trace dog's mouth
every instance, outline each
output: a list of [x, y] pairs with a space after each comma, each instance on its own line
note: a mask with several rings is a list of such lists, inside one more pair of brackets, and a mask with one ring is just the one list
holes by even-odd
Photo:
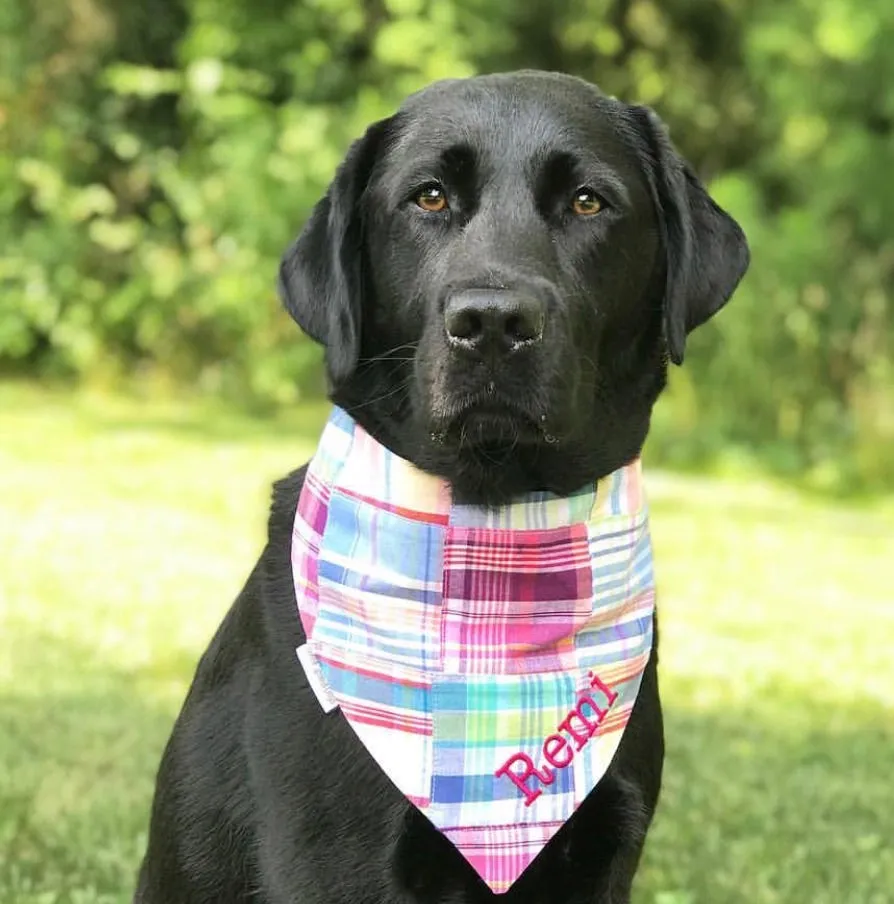
[[549, 432], [546, 415], [533, 412], [509, 400], [488, 396], [471, 396], [453, 401], [447, 405], [433, 424], [432, 439], [437, 443], [497, 450], [510, 450], [516, 446], [557, 442]]

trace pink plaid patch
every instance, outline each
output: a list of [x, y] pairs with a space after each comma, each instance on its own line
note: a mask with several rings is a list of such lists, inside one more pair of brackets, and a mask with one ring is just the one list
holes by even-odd
[[312, 635], [319, 606], [318, 579], [318, 559], [323, 530], [325, 526], [331, 489], [322, 484], [313, 472], [309, 471], [306, 477], [303, 491], [300, 496], [293, 529], [293, 540], [291, 554], [296, 599], [301, 600], [300, 615], [307, 637]]
[[442, 620], [442, 653], [444, 669], [449, 672], [520, 674], [563, 670], [575, 666], [573, 638], [592, 616], [592, 572], [586, 524], [576, 524], [547, 530], [506, 530], [449, 526], [444, 551], [444, 578]]
[[498, 894], [506, 892], [522, 872], [526, 869], [561, 826], [562, 822], [520, 826], [499, 826], [480, 828], [449, 828], [442, 831], [458, 847], [480, 876], [484, 877], [491, 890]]

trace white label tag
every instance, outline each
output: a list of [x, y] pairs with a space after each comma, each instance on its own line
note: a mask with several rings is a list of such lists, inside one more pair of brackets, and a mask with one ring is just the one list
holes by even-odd
[[296, 649], [297, 656], [304, 670], [311, 688], [315, 694], [324, 712], [330, 712], [338, 707], [338, 703], [326, 684], [318, 664], [306, 643]]

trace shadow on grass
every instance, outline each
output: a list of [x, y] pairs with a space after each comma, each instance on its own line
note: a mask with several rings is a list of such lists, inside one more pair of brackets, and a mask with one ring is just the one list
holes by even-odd
[[667, 755], [663, 795], [637, 886], [639, 904], [887, 904], [894, 900], [894, 784], [890, 777], [894, 739], [892, 711], [868, 701], [835, 702], [782, 692], [771, 701], [757, 700], [749, 709], [694, 711], [676, 700], [666, 701]]
[[[668, 750], [664, 793], [637, 885], [636, 904], [888, 904], [894, 884], [894, 783], [889, 779], [894, 736], [890, 711], [867, 702], [852, 701], [845, 707], [818, 698], [779, 695], [771, 701], [758, 698], [748, 710], [694, 711], [685, 700], [666, 699]], [[7, 904], [120, 904], [129, 900], [144, 843], [155, 770], [198, 656], [185, 650], [145, 670], [123, 671], [96, 660], [91, 652], [42, 636], [19, 639], [42, 650], [41, 659], [67, 661], [68, 681], [48, 680], [45, 692], [32, 674], [19, 694], [14, 686], [0, 702], [0, 851], [0, 900]]]
[[165, 675], [156, 663], [148, 670], [126, 671], [96, 660], [91, 650], [49, 637], [19, 632], [16, 642], [38, 652], [38, 670], [61, 666], [50, 674], [34, 672], [22, 676], [21, 689], [12, 681], [0, 699], [0, 901], [4, 904], [109, 904], [130, 901], [144, 844], [155, 772], [197, 658], [194, 654], [171, 655], [164, 666], [171, 670]]

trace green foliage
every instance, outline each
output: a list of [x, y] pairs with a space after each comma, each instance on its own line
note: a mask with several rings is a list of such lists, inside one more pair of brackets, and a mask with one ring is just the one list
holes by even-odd
[[[130, 902], [145, 841], [155, 770], [196, 663], [263, 544], [269, 482], [299, 464], [312, 448], [325, 407], [295, 406], [273, 423], [204, 407], [146, 405], [0, 388], [0, 672], [0, 900], [5, 904], [123, 904]], [[894, 791], [890, 761], [894, 738], [894, 659], [881, 639], [894, 633], [894, 608], [890, 604], [890, 564], [894, 557], [894, 503], [855, 507], [802, 496], [761, 480], [743, 484], [648, 473], [662, 618], [661, 677], [669, 743], [663, 795], [635, 888], [634, 904], [889, 904], [894, 883]]]
[[894, 388], [892, 307], [894, 186], [889, 164], [894, 152], [894, 7], [886, 0], [668, 0], [364, 0], [158, 0], [146, 5], [98, 0], [6, 0], [0, 7], [0, 362], [8, 370], [119, 379], [124, 375], [160, 374], [255, 403], [282, 404], [319, 389], [319, 353], [280, 312], [273, 286], [279, 255], [322, 193], [349, 141], [370, 121], [391, 111], [405, 94], [436, 78], [527, 66], [567, 70], [598, 82], [609, 93], [653, 105], [671, 125], [675, 140], [746, 228], [754, 251], [753, 269], [731, 307], [694, 337], [686, 367], [674, 375], [670, 397], [658, 413], [652, 455], [678, 465], [752, 456], [819, 486], [855, 488], [894, 483]]

